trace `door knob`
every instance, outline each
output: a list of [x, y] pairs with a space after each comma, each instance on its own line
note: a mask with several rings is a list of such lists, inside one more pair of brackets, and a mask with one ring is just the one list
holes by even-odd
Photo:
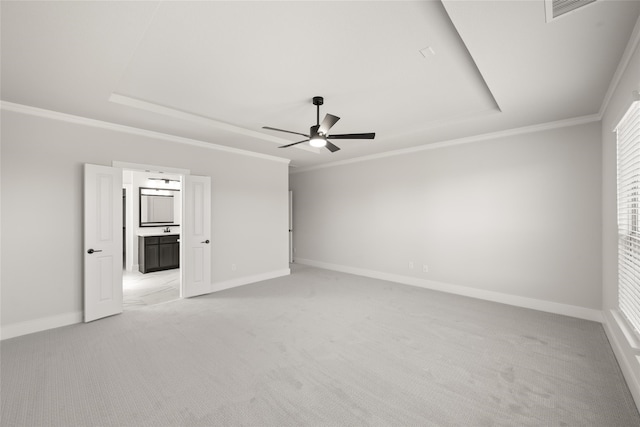
[[208, 240], [206, 240], [202, 242], [201, 243], [209, 244], [211, 242]]
[[88, 255], [89, 254], [93, 254], [95, 252], [102, 252], [102, 250], [98, 250], [91, 249], [87, 250]]

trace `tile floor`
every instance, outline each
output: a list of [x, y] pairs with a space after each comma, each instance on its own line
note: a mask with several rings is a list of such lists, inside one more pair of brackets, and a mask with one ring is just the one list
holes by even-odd
[[130, 272], [126, 271], [123, 272], [123, 305], [125, 310], [134, 309], [175, 300], [180, 298], [180, 269], [163, 270], [144, 274], [137, 271]]

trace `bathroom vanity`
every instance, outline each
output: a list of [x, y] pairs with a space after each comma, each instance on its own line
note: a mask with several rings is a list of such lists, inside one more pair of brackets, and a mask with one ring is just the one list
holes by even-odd
[[179, 234], [172, 234], [161, 233], [155, 234], [138, 235], [138, 254], [139, 272], [145, 273], [176, 268], [179, 268], [180, 251]]

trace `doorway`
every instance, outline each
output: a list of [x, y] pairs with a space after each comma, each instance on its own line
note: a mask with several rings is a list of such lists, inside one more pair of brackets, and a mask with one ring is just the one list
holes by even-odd
[[124, 259], [122, 287], [123, 293], [123, 311], [132, 310], [181, 299], [180, 243], [182, 217], [182, 175], [166, 173], [158, 171], [123, 169], [123, 255]]
[[[122, 206], [123, 170], [144, 171], [156, 174], [168, 173], [180, 176], [184, 195], [180, 194], [181, 200], [179, 208], [183, 222], [177, 231], [171, 229], [172, 225], [165, 225], [179, 238], [173, 243], [179, 243], [178, 250], [171, 253], [171, 259], [177, 256], [180, 268], [180, 298], [188, 298], [212, 292], [211, 275], [211, 177], [191, 175], [189, 170], [151, 166], [113, 161], [111, 166], [84, 163], [84, 257], [84, 323], [121, 313], [123, 309], [123, 270], [120, 258], [122, 253]], [[126, 224], [130, 224], [126, 231], [128, 245], [138, 245], [134, 237], [130, 238], [137, 223], [127, 213]], [[137, 251], [127, 248], [127, 271], [131, 270], [129, 261]], [[131, 204], [135, 197], [128, 197], [127, 204]], [[162, 249], [166, 256], [166, 248]]]

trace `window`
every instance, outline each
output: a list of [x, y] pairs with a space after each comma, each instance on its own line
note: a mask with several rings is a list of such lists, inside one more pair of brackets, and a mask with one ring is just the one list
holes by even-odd
[[616, 128], [617, 140], [617, 189], [618, 211], [618, 296], [619, 309], [635, 330], [636, 335], [640, 337], [640, 100], [635, 100]]

